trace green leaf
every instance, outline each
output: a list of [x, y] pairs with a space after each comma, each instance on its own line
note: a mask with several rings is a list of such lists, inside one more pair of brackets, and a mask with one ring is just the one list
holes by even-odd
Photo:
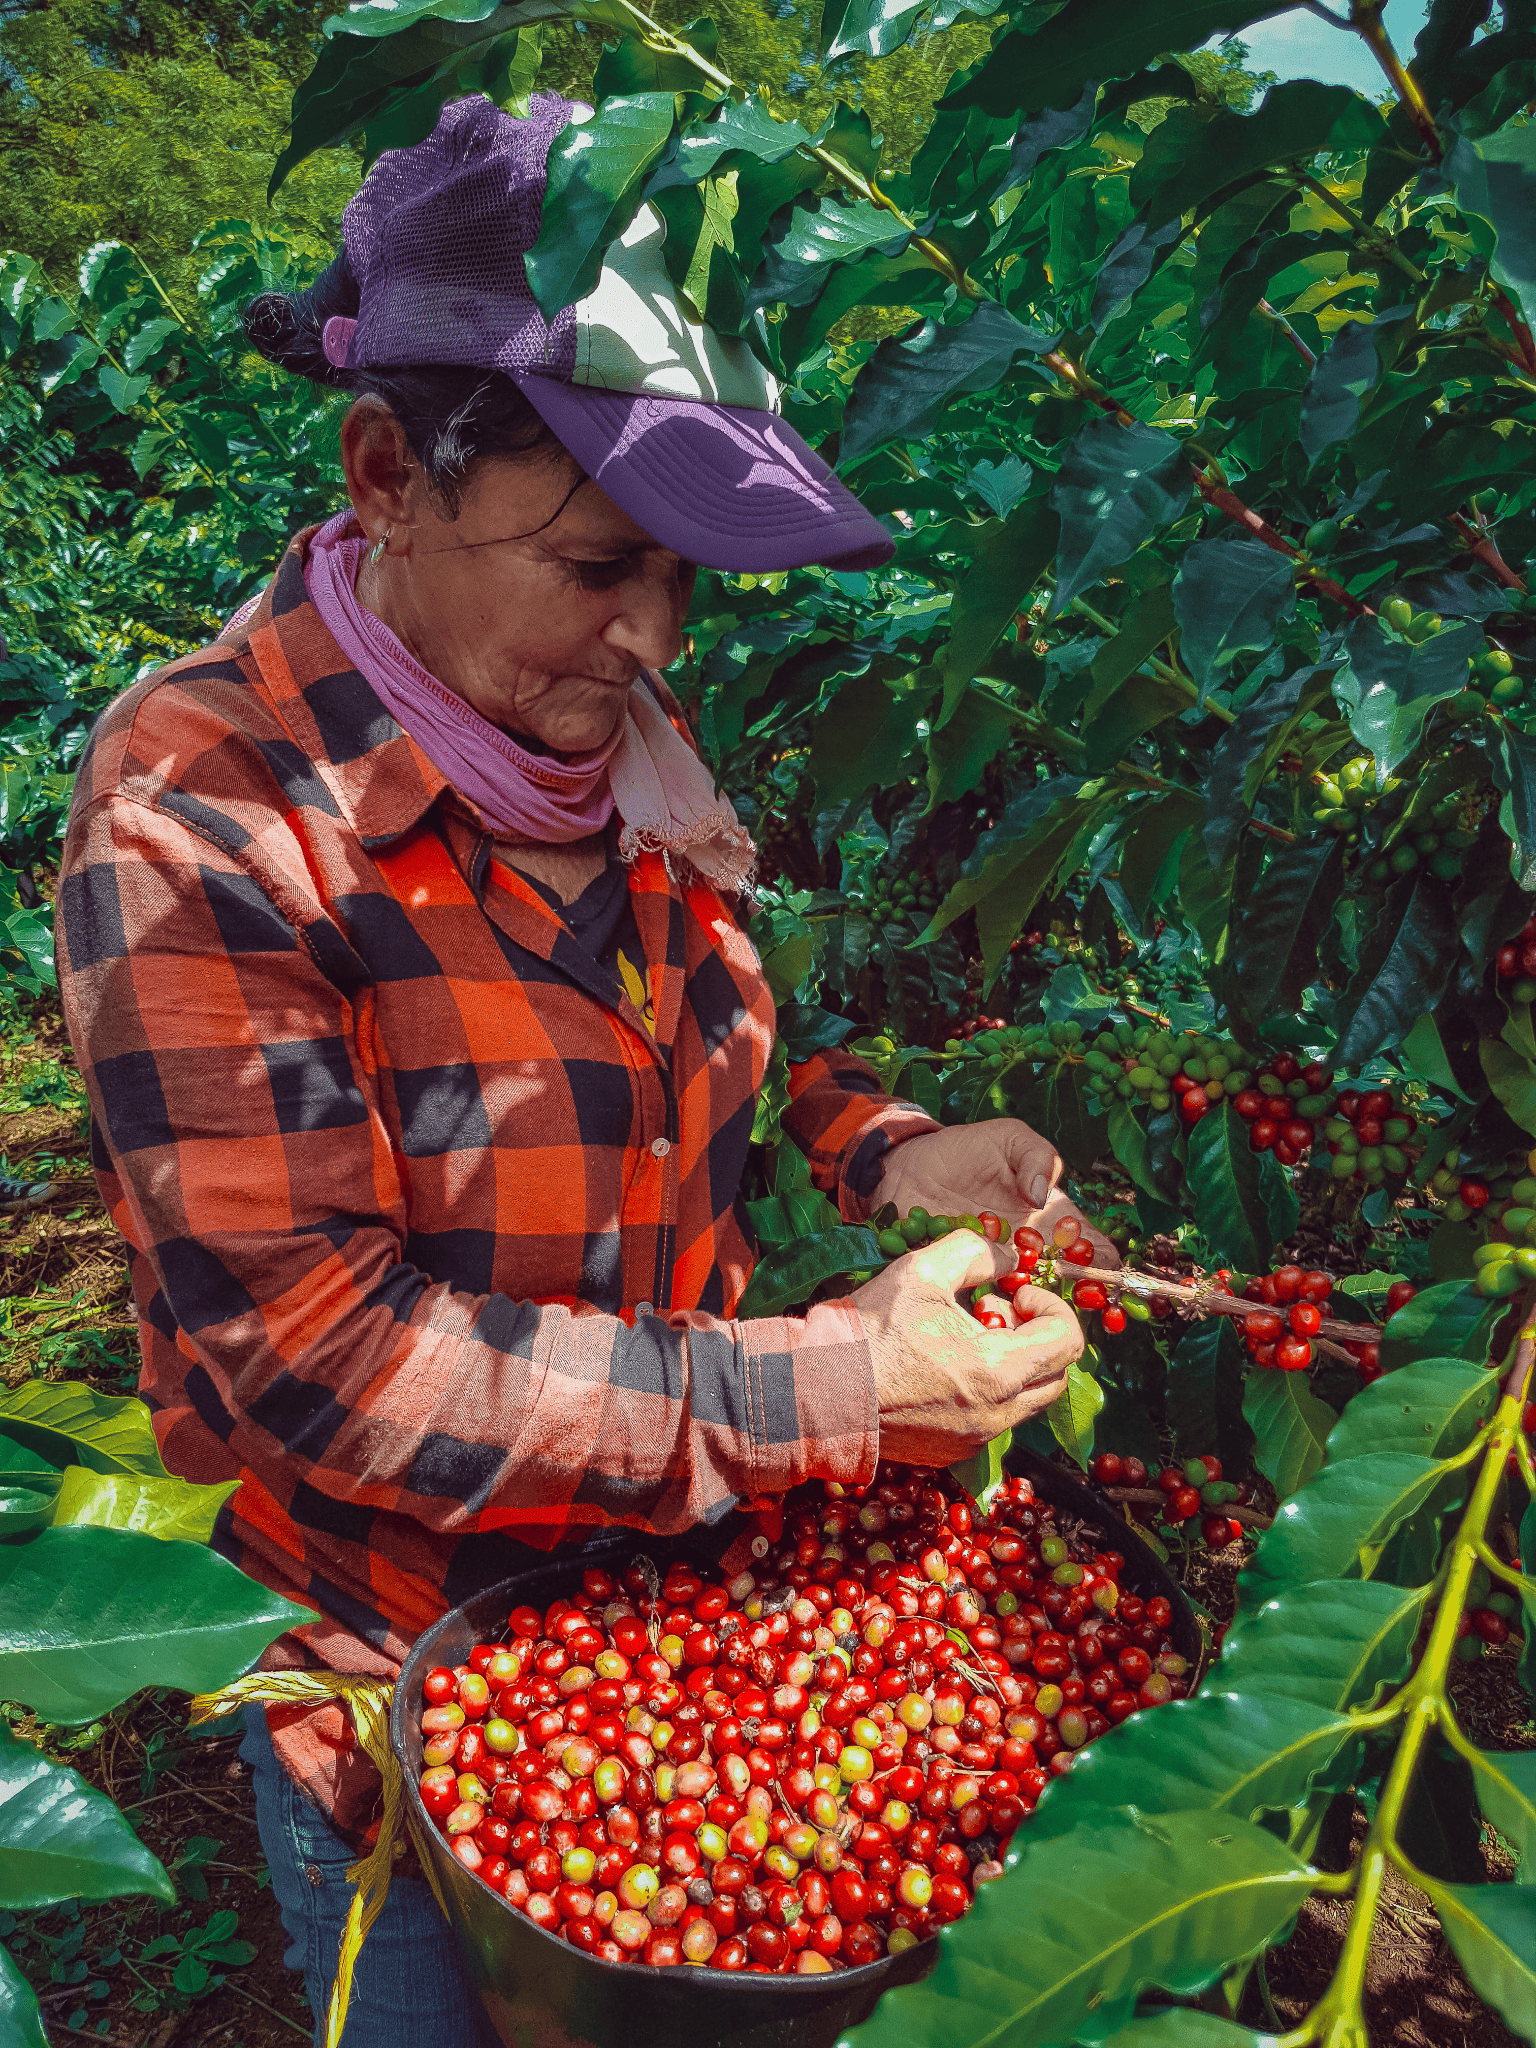
[[1425, 1010], [1435, 1008], [1448, 983], [1456, 958], [1454, 907], [1448, 885], [1430, 872], [1420, 871], [1400, 923], [1380, 964], [1369, 963], [1350, 983], [1340, 1004], [1341, 1014], [1350, 1020], [1334, 1051], [1335, 1062], [1342, 1068], [1352, 1068], [1399, 1045]]
[[130, 412], [149, 389], [153, 380], [149, 377], [128, 377], [110, 363], [103, 363], [98, 372], [98, 382], [103, 394], [118, 412], [124, 414]]
[[595, 287], [607, 248], [627, 230], [639, 206], [646, 177], [672, 136], [677, 105], [672, 93], [650, 92], [606, 99], [600, 118], [574, 119], [549, 150], [547, 187], [538, 239], [525, 258], [528, 281], [547, 320], [586, 295]]
[[[1175, 107], [1150, 135], [1130, 182], [1131, 202], [1152, 227], [1203, 208], [1206, 202], [1240, 181], [1252, 180], [1265, 170], [1311, 159], [1318, 151], [1363, 151], [1386, 139], [1386, 124], [1369, 100], [1349, 87], [1301, 77], [1271, 86], [1254, 112], [1243, 113], [1231, 108], [1214, 110], [1201, 103]], [[1181, 43], [1162, 47], [1193, 48]]]
[[736, 1312], [741, 1319], [770, 1318], [806, 1303], [823, 1282], [850, 1272], [882, 1267], [885, 1262], [873, 1232], [862, 1226], [846, 1225], [800, 1239], [791, 1245], [767, 1253], [758, 1263]]
[[124, 366], [129, 373], [134, 373], [159, 353], [164, 342], [174, 335], [181, 335], [185, 332], [178, 320], [169, 317], [149, 321], [135, 333], [127, 343], [123, 352]]
[[1248, 1373], [1242, 1410], [1256, 1438], [1255, 1464], [1271, 1482], [1282, 1501], [1302, 1487], [1323, 1464], [1324, 1448], [1336, 1419], [1335, 1411], [1312, 1394], [1306, 1374], [1256, 1368]]
[[41, 1719], [69, 1725], [86, 1723], [151, 1684], [199, 1693], [241, 1674], [281, 1632], [311, 1620], [313, 1615], [259, 1586], [223, 1558], [197, 1543], [170, 1543], [136, 1532], [97, 1528], [48, 1528], [24, 1544], [0, 1547], [0, 1696], [28, 1704]]
[[1274, 2048], [1275, 2036], [1258, 2033], [1194, 2007], [1161, 2007], [1150, 2011], [1097, 2042], [1097, 2048]]
[[1381, 1346], [1381, 1363], [1389, 1375], [1425, 1356], [1480, 1361], [1486, 1357], [1488, 1336], [1503, 1310], [1503, 1304], [1480, 1297], [1466, 1279], [1455, 1279], [1422, 1290], [1389, 1320]]
[[633, 34], [638, 26], [617, 0], [363, 0], [327, 23], [328, 39], [293, 96], [290, 141], [278, 158], [267, 193], [271, 199], [296, 165], [321, 148], [339, 147], [363, 135], [367, 163], [385, 149], [411, 146], [431, 133], [447, 99], [482, 91], [499, 101], [505, 100], [518, 53], [518, 30], [546, 21], [585, 21]]
[[1435, 1018], [1427, 1011], [1403, 1040], [1401, 1052], [1414, 1074], [1435, 1089], [1461, 1101], [1469, 1100], [1453, 1073]]
[[1013, 1443], [1013, 1432], [1009, 1430], [992, 1439], [968, 1459], [948, 1467], [951, 1476], [967, 1495], [985, 1509], [990, 1507], [993, 1495], [1005, 1476], [1004, 1460]]
[[1193, 1323], [1180, 1338], [1170, 1358], [1165, 1403], [1166, 1422], [1184, 1453], [1211, 1447], [1212, 1423], [1216, 1429], [1216, 1450], [1226, 1464], [1241, 1465], [1251, 1449], [1251, 1436], [1242, 1414], [1241, 1344], [1227, 1317], [1214, 1317]]
[[929, 735], [926, 745], [928, 767], [929, 811], [966, 794], [979, 785], [987, 767], [1004, 752], [1020, 722], [1018, 713], [994, 691], [977, 686], [965, 688], [954, 716]]
[[843, 683], [829, 709], [812, 726], [810, 769], [821, 809], [847, 804], [873, 785], [886, 785], [897, 780], [903, 763], [916, 742], [916, 729], [931, 700], [927, 691], [910, 689], [896, 697], [876, 673], [871, 672]]
[[1362, 404], [1380, 380], [1383, 368], [1380, 346], [1385, 330], [1412, 313], [1408, 306], [1381, 309], [1369, 325], [1352, 319], [1342, 325], [1312, 369], [1302, 398], [1298, 441], [1309, 464], [1315, 464], [1321, 454], [1340, 441], [1348, 440], [1354, 434]]
[[1241, 538], [1199, 540], [1183, 551], [1173, 586], [1173, 604], [1180, 631], [1180, 653], [1203, 695], [1240, 653], [1269, 648], [1279, 624], [1293, 615], [1297, 593], [1291, 561], [1255, 539]]
[[1460, 135], [1446, 158], [1444, 170], [1455, 186], [1458, 203], [1465, 211], [1487, 221], [1494, 228], [1498, 242], [1491, 265], [1494, 277], [1514, 294], [1527, 324], [1536, 324], [1536, 134], [1528, 121], [1478, 139]]
[[1283, 1585], [1372, 1574], [1388, 1541], [1411, 1516], [1429, 1517], [1432, 1497], [1438, 1512], [1465, 1492], [1468, 1481], [1464, 1470], [1448, 1474], [1437, 1461], [1400, 1453], [1364, 1455], [1324, 1467], [1287, 1505], [1273, 1527], [1261, 1536], [1256, 1553], [1238, 1581], [1246, 1605], [1270, 1598]]
[[1409, 1671], [1414, 1644], [1432, 1588], [1403, 1589], [1373, 1580], [1339, 1580], [1287, 1587], [1256, 1607], [1241, 1609], [1224, 1640], [1219, 1665], [1207, 1683], [1226, 1692], [1290, 1697], [1337, 1714], [1350, 1707], [1371, 1708], [1383, 1687], [1397, 1684]]
[[1212, 863], [1224, 869], [1236, 854], [1241, 830], [1263, 780], [1303, 720], [1328, 695], [1331, 676], [1311, 667], [1302, 667], [1265, 684], [1257, 698], [1243, 707], [1216, 746], [1206, 783], [1204, 838]]
[[1529, 1133], [1536, 1134], [1536, 1064], [1498, 1039], [1483, 1037], [1478, 1040], [1479, 1059], [1492, 1092], [1516, 1122]]
[[1525, 734], [1508, 721], [1502, 722], [1498, 734], [1498, 746], [1491, 759], [1495, 784], [1503, 793], [1498, 822], [1511, 840], [1510, 872], [1523, 892], [1536, 891], [1536, 734]]
[[138, 1530], [163, 1539], [209, 1543], [220, 1507], [239, 1489], [239, 1480], [213, 1485], [195, 1485], [177, 1477], [163, 1479], [136, 1475], [103, 1475], [76, 1466], [66, 1469], [53, 1505], [52, 1521], [55, 1526], [88, 1526]]
[[0, 1483], [0, 1541], [8, 1541], [46, 1525], [52, 1519], [54, 1494], [30, 1486]]
[[1258, 1156], [1253, 1152], [1245, 1122], [1226, 1101], [1212, 1107], [1187, 1133], [1188, 1158], [1187, 1179], [1197, 1229], [1218, 1260], [1250, 1272], [1266, 1267], [1271, 1247], [1266, 1206], [1259, 1184]]
[[87, 1785], [77, 1772], [53, 1763], [29, 1744], [14, 1740], [4, 1725], [0, 1730], [0, 1909], [32, 1910], [70, 1899], [95, 1900], [143, 1893], [174, 1904], [175, 1889], [158, 1860], [138, 1839], [111, 1799]]
[[1059, 613], [1070, 599], [1128, 560], [1154, 533], [1177, 517], [1187, 503], [1191, 487], [1189, 465], [1177, 440], [1160, 429], [1096, 416], [1079, 431], [1068, 449], [1049, 499], [1062, 520], [1054, 610]]
[[1067, 1366], [1067, 1386], [1046, 1411], [1045, 1420], [1058, 1443], [1085, 1471], [1093, 1451], [1094, 1421], [1104, 1404], [1104, 1395], [1096, 1380], [1074, 1362]]
[[981, 531], [971, 549], [971, 565], [956, 590], [948, 619], [948, 641], [939, 658], [944, 694], [938, 725], [946, 727], [1008, 625], [1024, 605], [1055, 554], [1059, 524], [1042, 498], [1031, 498], [1016, 506], [1000, 524]]
[[1536, 2039], [1536, 1886], [1524, 1884], [1448, 1885], [1432, 1882], [1424, 1886], [1439, 1915], [1448, 1942], [1477, 1994], [1502, 2014], [1512, 2029], [1527, 2040]]
[[1089, 807], [1078, 800], [1085, 784], [1079, 776], [1058, 776], [1030, 786], [1009, 803], [995, 825], [983, 834], [963, 864], [960, 878], [923, 935], [931, 937], [1008, 882], [1020, 868], [1055, 845], [1063, 852], [1079, 832]]
[[1518, 1879], [1524, 1883], [1536, 1868], [1536, 1751], [1500, 1753], [1478, 1750], [1472, 1765], [1477, 1801], [1484, 1816], [1516, 1850], [1519, 1858]]
[[[884, 340], [857, 376], [845, 410], [838, 468], [847, 470], [893, 439], [918, 440], [931, 434], [951, 401], [959, 395], [991, 390], [1003, 380], [1020, 354], [1043, 356], [1058, 337], [1024, 325], [995, 302], [982, 303], [969, 320], [957, 325], [940, 325], [928, 319], [910, 340]], [[880, 247], [891, 240], [890, 215], [885, 215]], [[783, 260], [792, 247], [787, 237], [777, 247]], [[871, 232], [883, 223], [869, 207]]]
[[[597, 107], [611, 95], [626, 95], [643, 92], [675, 92], [699, 90], [704, 82], [698, 67], [688, 58], [647, 41], [637, 41], [628, 37], [605, 46], [592, 75], [591, 99]], [[712, 19], [700, 18], [681, 27], [678, 38], [712, 62], [718, 55], [719, 31]]]
[[1499, 1375], [1449, 1357], [1420, 1359], [1373, 1382], [1350, 1400], [1328, 1437], [1327, 1449], [1330, 1462], [1381, 1452], [1398, 1451], [1439, 1458], [1451, 1457], [1468, 1445], [1498, 1402]]
[[1035, 1842], [1022, 1830], [1014, 1867], [981, 1890], [969, 1915], [941, 1935], [936, 1966], [924, 1980], [888, 1991], [869, 2020], [844, 2039], [858, 2048], [981, 2048], [1003, 2043], [1070, 2043], [1091, 2013], [1096, 2032], [1131, 2010], [1139, 1990], [1154, 1985], [1182, 1995], [1203, 1989], [1232, 1962], [1255, 1952], [1290, 1921], [1311, 1890], [1307, 1869], [1276, 1837], [1244, 1821], [1197, 1812], [1150, 1817], [1121, 1811], [1086, 1816], [1070, 1835]]
[[1334, 695], [1348, 715], [1351, 733], [1374, 756], [1379, 780], [1386, 777], [1411, 755], [1420, 741], [1425, 720], [1432, 707], [1466, 688], [1470, 658], [1484, 645], [1483, 627], [1470, 622], [1449, 626], [1418, 646], [1389, 638], [1376, 618], [1354, 620], [1344, 642], [1345, 661], [1335, 678]]
[[929, 0], [830, 0], [821, 17], [821, 60], [824, 65], [850, 53], [882, 57], [906, 43]]
[[5, 1949], [0, 1945], [0, 2041], [8, 2048], [49, 2048], [36, 1995]]
[[161, 1478], [169, 1477], [158, 1450], [147, 1406], [134, 1398], [99, 1395], [76, 1383], [34, 1380], [0, 1395], [0, 1464], [3, 1460], [3, 1440], [9, 1438], [58, 1468], [74, 1462], [100, 1473], [126, 1472]]
[[1089, 668], [1089, 687], [1079, 715], [1079, 726], [1092, 740], [1092, 727], [1123, 684], [1172, 633], [1177, 620], [1169, 586], [1161, 582], [1134, 599], [1118, 621], [1118, 630], [1101, 648]]
[[995, 116], [1010, 116], [1048, 107], [1062, 109], [1074, 106], [1089, 79], [1128, 78], [1166, 50], [1197, 50], [1213, 37], [1234, 35], [1255, 21], [1286, 10], [1291, 0], [1159, 0], [1156, 7], [1126, 7], [1121, 0], [1076, 0], [1074, 5], [1047, 16], [1035, 34], [1016, 29], [1003, 37], [977, 72], [938, 103], [940, 111], [978, 107]]
[[1029, 1837], [1061, 1835], [1090, 1818], [1095, 1811], [1133, 1806], [1146, 1815], [1201, 1810], [1227, 1813], [1246, 1821], [1264, 1812], [1286, 1809], [1304, 1802], [1318, 1773], [1328, 1772], [1330, 1782], [1339, 1781], [1338, 1764], [1355, 1734], [1350, 1720], [1301, 1700], [1212, 1691], [1127, 1720], [1083, 1751], [1067, 1777], [1049, 1783], [1030, 1822]]

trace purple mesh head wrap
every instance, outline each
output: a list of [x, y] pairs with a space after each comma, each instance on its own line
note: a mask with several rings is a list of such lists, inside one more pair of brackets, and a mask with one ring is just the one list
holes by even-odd
[[538, 369], [568, 378], [574, 365], [574, 310], [567, 308], [547, 324], [527, 282], [524, 257], [539, 235], [549, 149], [576, 111], [575, 103], [549, 93], [533, 96], [525, 120], [504, 114], [482, 96], [446, 104], [433, 133], [415, 147], [383, 153], [343, 213], [344, 244], [362, 298], [349, 361], [377, 366], [438, 363], [479, 365], [513, 375]]
[[446, 105], [430, 138], [379, 158], [343, 215], [344, 247], [361, 296], [356, 319], [327, 322], [324, 351], [340, 367], [452, 364], [484, 367], [512, 377], [590, 476], [661, 544], [692, 560], [729, 571], [763, 573], [819, 561], [850, 569], [876, 566], [894, 551], [888, 534], [773, 409], [773, 385], [742, 343], [713, 337], [688, 319], [660, 263], [661, 218], [648, 208], [609, 256], [595, 292], [546, 321], [528, 284], [524, 259], [540, 232], [550, 147], [572, 122], [590, 111], [555, 94], [538, 94], [521, 120], [477, 96]]

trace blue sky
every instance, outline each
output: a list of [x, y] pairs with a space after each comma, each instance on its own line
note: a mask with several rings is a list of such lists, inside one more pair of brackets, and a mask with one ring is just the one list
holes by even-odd
[[[1245, 29], [1240, 38], [1250, 48], [1250, 69], [1274, 71], [1281, 79], [1308, 77], [1348, 85], [1376, 97], [1388, 88], [1385, 76], [1359, 36], [1331, 27], [1304, 8], [1298, 7]], [[1427, 15], [1425, 0], [1388, 0], [1384, 15], [1388, 32], [1400, 55], [1411, 61], [1414, 41]], [[1343, 13], [1348, 0], [1333, 0], [1336, 12]]]

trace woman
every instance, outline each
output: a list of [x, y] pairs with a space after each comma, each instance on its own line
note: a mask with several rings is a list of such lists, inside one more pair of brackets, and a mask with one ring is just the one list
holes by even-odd
[[[557, 1542], [612, 1522], [677, 1532], [816, 1475], [857, 1484], [885, 1456], [942, 1465], [1050, 1403], [1082, 1341], [1070, 1312], [1042, 1293], [1029, 1326], [986, 1334], [955, 1300], [1013, 1257], [960, 1233], [798, 1319], [732, 1320], [753, 1260], [737, 1197], [774, 1011], [736, 911], [753, 852], [653, 673], [675, 659], [697, 561], [739, 571], [883, 561], [888, 537], [773, 413], [774, 387], [747, 350], [687, 321], [660, 261], [660, 220], [643, 212], [586, 299], [546, 323], [527, 289], [522, 258], [538, 234], [547, 148], [576, 110], [548, 95], [520, 122], [475, 99], [449, 107], [428, 142], [382, 157], [345, 213], [344, 252], [310, 293], [256, 300], [247, 326], [270, 360], [356, 397], [340, 433], [348, 510], [293, 540], [268, 591], [217, 642], [137, 685], [102, 719], [77, 785], [61, 891], [61, 973], [69, 1023], [91, 1097], [100, 1186], [129, 1243], [148, 1400], [167, 1463], [199, 1482], [239, 1481], [214, 1540], [256, 1578], [318, 1611], [268, 1658], [388, 1678], [433, 1618]], [[885, 1202], [1024, 1217], [1052, 1201], [1056, 1156], [1020, 1123], [946, 1131], [832, 1052], [793, 1068], [785, 1129], [848, 1219]], [[273, 1885], [317, 2014], [324, 2013], [354, 1848], [373, 1823], [377, 1781], [333, 1710], [255, 1718], [248, 1743]], [[421, 2011], [475, 2010], [448, 1933], [419, 1880], [401, 1879], [365, 1949], [348, 2029], [353, 2048], [413, 2039]]]

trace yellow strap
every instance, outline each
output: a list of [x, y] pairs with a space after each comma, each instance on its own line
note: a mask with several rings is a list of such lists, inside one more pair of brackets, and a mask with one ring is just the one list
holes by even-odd
[[404, 1775], [389, 1741], [388, 1720], [393, 1687], [375, 1680], [318, 1672], [295, 1671], [251, 1674], [213, 1693], [192, 1698], [189, 1717], [192, 1725], [223, 1716], [248, 1703], [296, 1704], [339, 1700], [349, 1709], [360, 1745], [379, 1770], [383, 1783], [384, 1805], [377, 1841], [369, 1855], [350, 1866], [346, 1875], [355, 1888], [344, 1925], [327, 2019], [326, 2048], [338, 2048], [346, 2020], [356, 1962], [362, 1943], [383, 1909], [389, 1888], [404, 1807]]

